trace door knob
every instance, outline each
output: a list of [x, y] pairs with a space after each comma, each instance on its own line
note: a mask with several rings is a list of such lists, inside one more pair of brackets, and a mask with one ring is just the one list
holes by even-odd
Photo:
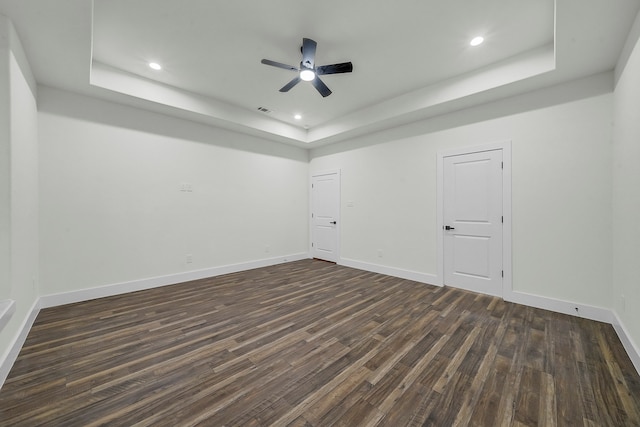
[[447, 225], [448, 226], [444, 226], [444, 229], [448, 231], [449, 230], [455, 230], [455, 228]]
[[338, 223], [335, 221], [329, 221], [331, 222], [329, 223], [334, 225]]

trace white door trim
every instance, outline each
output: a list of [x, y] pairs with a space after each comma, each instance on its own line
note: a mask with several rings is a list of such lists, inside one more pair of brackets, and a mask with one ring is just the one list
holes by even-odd
[[437, 285], [444, 286], [444, 237], [442, 232], [444, 223], [443, 218], [444, 186], [444, 157], [495, 150], [502, 150], [503, 158], [503, 214], [504, 218], [503, 229], [503, 268], [504, 272], [503, 285], [503, 299], [509, 299], [513, 293], [512, 282], [512, 212], [511, 208], [512, 200], [511, 173], [511, 140], [474, 146], [457, 148], [438, 151], [437, 156], [437, 222], [436, 226], [437, 244]]
[[312, 188], [313, 178], [328, 175], [336, 174], [338, 181], [338, 198], [339, 204], [336, 221], [336, 264], [340, 264], [341, 260], [341, 212], [342, 208], [341, 201], [341, 172], [340, 168], [335, 170], [330, 170], [312, 173], [310, 176], [308, 185], [309, 191], [309, 207], [308, 220], [309, 227], [308, 248], [309, 258], [313, 258], [313, 250], [312, 246], [313, 238], [313, 223], [312, 219], [313, 207], [313, 193]]

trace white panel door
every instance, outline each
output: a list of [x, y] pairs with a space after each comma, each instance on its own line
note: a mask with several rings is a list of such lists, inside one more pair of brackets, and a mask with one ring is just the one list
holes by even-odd
[[339, 174], [336, 172], [327, 174], [312, 176], [312, 244], [312, 257], [333, 262], [338, 262], [338, 234], [339, 230], [338, 225], [340, 206], [340, 183]]
[[497, 296], [502, 296], [502, 196], [502, 150], [489, 151], [444, 157], [443, 172], [444, 186], [443, 190], [444, 280], [446, 285]]

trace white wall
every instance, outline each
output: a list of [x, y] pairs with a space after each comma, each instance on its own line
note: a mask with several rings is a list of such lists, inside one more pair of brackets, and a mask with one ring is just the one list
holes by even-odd
[[18, 302], [18, 307], [24, 314], [29, 310], [37, 294], [39, 244], [38, 209], [38, 148], [36, 96], [32, 91], [20, 67], [12, 55], [10, 59], [11, 89], [11, 242], [11, 260], [12, 298]]
[[11, 170], [11, 144], [10, 133], [11, 127], [10, 122], [11, 118], [10, 109], [10, 72], [9, 21], [4, 16], [0, 15], [0, 300], [9, 299], [11, 291], [10, 267], [11, 225], [11, 182], [10, 178]]
[[28, 323], [37, 297], [38, 261], [38, 149], [35, 81], [25, 60], [20, 43], [10, 21], [0, 15], [0, 119], [0, 180], [1, 184], [0, 197], [1, 214], [0, 219], [1, 244], [0, 255], [0, 300], [10, 299], [15, 302], [15, 312], [0, 332], [0, 384], [8, 372], [7, 365], [1, 364], [17, 356], [15, 343], [24, 338], [24, 325]]
[[[311, 172], [340, 168], [342, 174], [342, 258], [431, 275], [437, 274], [437, 244], [436, 207], [436, 158], [438, 150], [512, 140], [513, 268], [513, 287], [515, 291], [605, 308], [611, 308], [611, 187], [612, 73], [607, 73], [581, 81], [494, 103], [354, 140], [339, 146], [322, 147], [311, 152]], [[377, 250], [382, 249], [383, 257], [378, 257]]]
[[[307, 211], [308, 153], [301, 149], [152, 113], [47, 88], [39, 88], [41, 262], [41, 294], [46, 295], [161, 276], [308, 252]], [[182, 191], [184, 183], [190, 185], [193, 191]], [[193, 263], [186, 263], [186, 254], [192, 255]]]
[[[617, 83], [614, 94], [614, 117], [615, 123], [614, 134], [613, 157], [613, 255], [614, 262], [613, 275], [615, 310], [633, 345], [637, 354], [640, 354], [640, 225], [638, 221], [640, 215], [640, 42], [636, 37], [633, 50]], [[640, 371], [640, 359], [635, 359], [636, 366]], [[640, 14], [635, 25], [640, 24]]]

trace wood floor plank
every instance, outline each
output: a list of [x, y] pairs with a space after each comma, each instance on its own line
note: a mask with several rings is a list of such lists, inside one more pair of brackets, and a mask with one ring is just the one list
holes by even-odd
[[501, 299], [445, 287], [437, 287], [315, 260], [306, 260], [41, 310], [0, 393], [0, 426], [196, 426], [499, 426], [640, 426], [640, 378], [610, 325], [509, 303]]

